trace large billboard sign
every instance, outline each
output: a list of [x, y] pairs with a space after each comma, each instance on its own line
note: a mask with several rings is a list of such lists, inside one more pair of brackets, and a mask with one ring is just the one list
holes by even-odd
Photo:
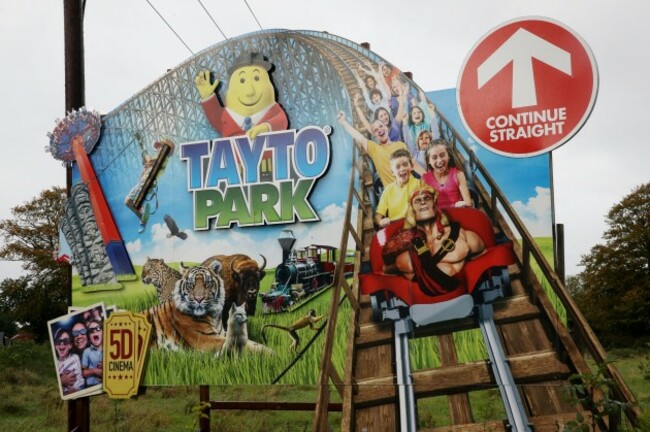
[[[344, 274], [352, 276], [355, 246], [339, 251], [346, 226], [355, 226], [356, 211], [346, 221], [346, 200], [358, 182], [349, 183], [355, 144], [375, 174], [370, 192], [377, 232], [407, 215], [406, 199], [432, 206], [431, 197], [443, 191], [411, 197], [424, 181], [433, 188], [441, 187], [441, 177], [450, 176], [448, 184], [467, 186], [461, 167], [451, 167], [451, 149], [438, 140], [457, 135], [469, 139], [460, 122], [454, 90], [426, 93], [391, 64], [365, 48], [331, 34], [306, 31], [261, 31], [219, 43], [183, 63], [104, 116], [86, 109], [72, 113], [51, 133], [50, 152], [73, 168], [73, 184], [62, 226], [62, 252], [70, 256], [76, 272], [73, 278], [73, 305], [80, 308], [101, 303], [132, 312], [152, 325], [151, 348], [142, 372], [144, 385], [251, 384], [317, 384], [323, 344], [310, 341], [321, 336], [332, 299], [330, 288], [341, 256], [345, 257]], [[533, 234], [545, 236], [550, 232], [548, 157], [542, 156], [517, 162], [475, 147], [474, 151], [489, 168], [524, 219], [544, 228]], [[349, 319], [338, 319], [334, 342], [334, 364], [345, 365]], [[459, 189], [444, 205], [452, 207], [477, 207], [477, 201]], [[450, 211], [454, 218], [482, 214], [477, 208]], [[344, 302], [338, 312], [346, 317], [351, 307]], [[80, 324], [76, 317], [56, 325]], [[441, 241], [449, 248], [450, 241], [436, 237], [432, 247]], [[461, 270], [461, 264], [446, 266], [449, 271]]]
[[460, 73], [457, 87], [459, 108], [465, 125], [477, 142], [496, 153], [513, 157], [525, 157], [537, 155], [553, 150], [567, 141], [580, 129], [590, 114], [596, 99], [598, 82], [596, 64], [590, 49], [580, 37], [568, 27], [550, 19], [533, 17], [519, 19], [502, 24], [485, 35], [472, 49], [466, 59]]
[[[100, 302], [143, 314], [152, 325], [152, 348], [144, 373], [144, 385], [272, 383], [315, 332], [302, 333], [302, 324], [316, 331], [324, 323], [335, 264], [342, 253], [352, 262], [351, 251], [339, 251], [348, 191], [354, 143], [339, 122], [343, 117], [359, 128], [360, 97], [380, 104], [385, 114], [399, 103], [390, 90], [391, 79], [407, 85], [406, 77], [376, 55], [344, 39], [317, 32], [263, 31], [222, 42], [184, 62], [105, 116], [85, 110], [70, 114], [51, 135], [51, 153], [73, 167], [73, 186], [62, 230], [62, 251], [71, 256], [76, 272], [73, 283], [73, 304], [79, 307]], [[284, 375], [284, 383], [315, 384], [321, 359], [318, 347], [301, 355], [301, 370]], [[238, 339], [227, 331], [249, 335], [242, 347], [231, 342]], [[381, 96], [370, 96], [370, 80]], [[375, 112], [363, 105], [367, 122]]]

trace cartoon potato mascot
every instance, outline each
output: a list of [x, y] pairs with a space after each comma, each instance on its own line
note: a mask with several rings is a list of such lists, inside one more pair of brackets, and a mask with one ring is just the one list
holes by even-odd
[[226, 96], [225, 107], [222, 107], [216, 96], [215, 91], [220, 81], [216, 79], [210, 83], [210, 70], [202, 70], [195, 79], [195, 83], [201, 97], [201, 101], [206, 117], [216, 131], [225, 137], [247, 134], [251, 139], [262, 133], [280, 130], [286, 130], [288, 126], [288, 120], [283, 108], [275, 101], [275, 90], [268, 73], [272, 69], [272, 64], [264, 59], [260, 53], [243, 53], [235, 62], [229, 70], [230, 77]]

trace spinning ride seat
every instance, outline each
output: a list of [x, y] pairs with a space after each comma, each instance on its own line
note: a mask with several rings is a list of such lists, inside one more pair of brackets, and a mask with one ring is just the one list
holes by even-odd
[[[490, 301], [502, 295], [485, 294], [486, 289], [493, 286], [493, 281], [502, 286], [509, 283], [507, 266], [516, 262], [511, 243], [497, 243], [492, 225], [488, 217], [480, 211], [472, 208], [450, 208], [444, 210], [451, 221], [458, 222], [462, 228], [476, 233], [483, 241], [486, 250], [480, 255], [467, 261], [460, 273], [453, 277], [460, 282], [457, 287], [446, 293], [436, 295], [430, 290], [422, 289], [418, 282], [409, 280], [401, 276], [383, 273], [384, 262], [382, 256], [382, 250], [387, 241], [402, 229], [404, 221], [397, 221], [376, 233], [372, 240], [370, 248], [370, 258], [372, 273], [359, 274], [361, 293], [370, 295], [373, 306], [373, 316], [377, 322], [382, 317], [381, 302], [387, 298], [394, 297], [402, 301], [402, 306], [408, 308], [410, 316], [415, 324], [422, 325], [465, 317], [471, 314], [475, 304]], [[476, 289], [481, 284], [481, 289]]]

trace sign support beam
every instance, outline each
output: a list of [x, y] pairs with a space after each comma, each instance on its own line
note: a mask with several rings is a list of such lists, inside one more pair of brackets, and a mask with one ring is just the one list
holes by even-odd
[[[81, 0], [63, 0], [64, 12], [65, 82], [65, 113], [70, 112], [74, 109], [78, 109], [85, 105], [85, 79], [84, 56], [83, 23], [84, 8]], [[88, 397], [68, 401], [68, 431], [86, 432], [90, 430], [90, 401]], [[72, 182], [72, 174], [71, 167], [66, 167], [66, 189], [69, 197]], [[71, 265], [67, 266], [69, 290], [71, 299], [72, 283]]]

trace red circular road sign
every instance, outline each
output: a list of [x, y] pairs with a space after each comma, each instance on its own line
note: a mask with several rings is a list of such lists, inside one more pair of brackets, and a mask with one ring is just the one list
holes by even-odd
[[458, 80], [457, 91], [457, 102], [462, 121], [474, 139], [493, 152], [512, 157], [526, 157], [538, 155], [552, 150], [569, 140], [582, 126], [590, 114], [596, 99], [598, 81], [596, 63], [589, 48], [580, 36], [564, 25], [547, 18], [527, 17], [505, 23], [486, 34], [473, 48], [465, 60]]

